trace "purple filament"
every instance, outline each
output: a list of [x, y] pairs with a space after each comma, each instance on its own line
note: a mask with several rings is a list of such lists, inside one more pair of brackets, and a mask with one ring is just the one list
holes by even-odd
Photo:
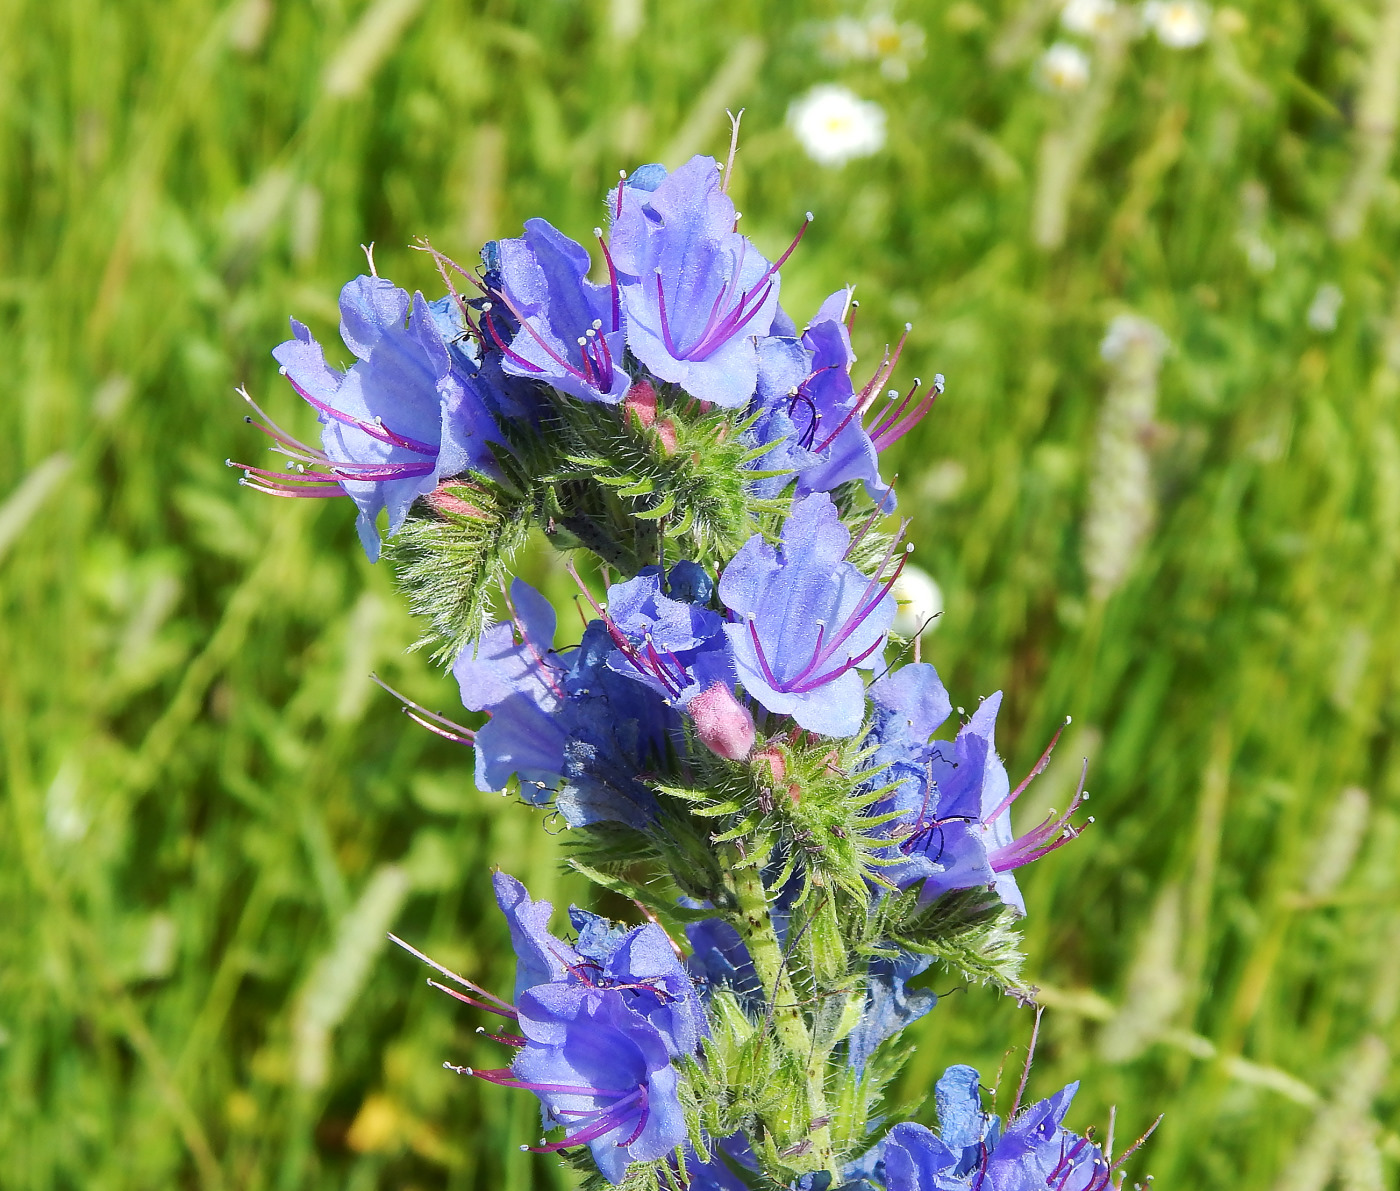
[[810, 213], [788, 248], [748, 290], [742, 291], [734, 304], [729, 306], [742, 266], [748, 240], [741, 240], [740, 251], [731, 277], [725, 279], [716, 295], [704, 327], [694, 344], [687, 348], [677, 346], [671, 330], [660, 268], [656, 272], [658, 307], [663, 339], [669, 353], [677, 360], [703, 361], [736, 336], [753, 320], [774, 288], [773, 277], [794, 251], [811, 222]]

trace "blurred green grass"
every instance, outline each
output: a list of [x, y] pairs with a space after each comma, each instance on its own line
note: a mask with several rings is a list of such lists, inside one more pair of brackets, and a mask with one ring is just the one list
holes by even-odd
[[[508, 985], [512, 962], [488, 895], [488, 866], [503, 863], [547, 897], [578, 897], [536, 815], [473, 791], [467, 755], [409, 726], [366, 678], [371, 669], [430, 706], [452, 707], [452, 683], [403, 650], [416, 636], [386, 573], [362, 561], [346, 506], [262, 500], [237, 488], [221, 460], [257, 450], [231, 389], [242, 381], [292, 426], [310, 426], [266, 356], [293, 313], [329, 333], [337, 290], [371, 240], [384, 275], [430, 288], [428, 263], [406, 246], [419, 233], [460, 257], [535, 213], [584, 236], [617, 169], [723, 148], [725, 105], [747, 106], [735, 195], [760, 246], [784, 244], [807, 208], [819, 217], [785, 273], [785, 304], [799, 317], [838, 284], [859, 283], [858, 346], [867, 360], [913, 320], [906, 375], [946, 372], [949, 392], [897, 458], [917, 557], [943, 584], [948, 612], [925, 648], [961, 702], [1007, 688], [1003, 753], [1023, 773], [1065, 712], [1076, 720], [1033, 803], [1062, 799], [1081, 755], [1092, 754], [1093, 830], [1026, 875], [1028, 967], [1049, 1005], [1032, 1090], [1083, 1078], [1073, 1124], [1104, 1123], [1116, 1103], [1118, 1142], [1168, 1114], [1139, 1167], [1170, 1187], [1370, 1190], [1396, 1180], [1400, 815], [1397, 559], [1400, 549], [1400, 190], [1392, 166], [1400, 29], [1397, 0], [1242, 3], [1189, 53], [1144, 41], [1098, 50], [1089, 91], [1062, 99], [1033, 85], [1033, 60], [1059, 34], [1049, 0], [904, 4], [928, 41], [907, 82], [822, 59], [813, 22], [840, 12], [833, 4], [373, 0], [10, 0], [0, 8], [0, 341], [6, 361], [0, 465], [0, 721], [6, 765], [0, 884], [0, 1186], [19, 1188], [563, 1187], [557, 1164], [516, 1151], [535, 1129], [531, 1098], [454, 1079], [440, 1061], [491, 1061], [495, 1049], [380, 941], [390, 927], [485, 981]], [[965, 989], [925, 1020], [903, 1090], [919, 1095], [946, 1062], [978, 1062], [989, 1076], [1029, 1036], [1029, 1014], [981, 989]], [[844, 82], [889, 111], [888, 148], [834, 172], [809, 163], [782, 123], [791, 98], [828, 79]], [[1104, 599], [1092, 593], [1081, 555], [1107, 448], [1150, 463], [1155, 519], [1139, 550], [1120, 532], [1122, 582]], [[1134, 440], [1101, 446], [1097, 426], [1115, 376], [1097, 352], [1110, 318], [1131, 310], [1169, 336], [1155, 416]]]

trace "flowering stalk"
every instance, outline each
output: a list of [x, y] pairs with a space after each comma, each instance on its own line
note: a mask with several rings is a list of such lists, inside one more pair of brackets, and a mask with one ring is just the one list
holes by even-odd
[[[674, 172], [643, 165], [607, 195], [610, 230], [594, 229], [602, 260], [541, 219], [482, 249], [480, 268], [466, 269], [427, 246], [449, 292], [432, 301], [369, 275], [342, 290], [340, 335], [357, 363], [340, 373], [302, 323], [273, 354], [321, 425], [321, 446], [304, 444], [260, 413], [259, 424], [288, 464], [245, 467], [250, 485], [278, 496], [350, 496], [370, 558], [383, 551], [459, 686], [467, 724], [404, 699], [415, 723], [472, 753], [477, 787], [513, 794], [563, 821], [570, 867], [637, 906], [645, 921], [619, 924], [571, 906], [568, 932], [507, 873], [492, 878], [518, 963], [512, 997], [491, 993], [404, 943], [466, 1012], [490, 1015], [479, 1031], [490, 1058], [445, 1064], [451, 1072], [538, 1098], [544, 1138], [517, 1143], [634, 1191], [738, 1191], [763, 1184], [801, 1191], [978, 1191], [1043, 1185], [1053, 1191], [1106, 1191], [1122, 1168], [1061, 1123], [1074, 1087], [1001, 1120], [982, 1108], [976, 1072], [953, 1066], [934, 1089], [940, 1130], [895, 1118], [882, 1096], [910, 1051], [900, 1032], [935, 1007], [937, 993], [918, 982], [934, 963], [1028, 999], [1013, 924], [1025, 911], [1015, 872], [1078, 837], [1082, 788], [1065, 812], [1016, 834], [1014, 803], [1050, 752], [1014, 790], [994, 744], [1000, 692], [945, 729], [954, 708], [934, 667], [893, 638], [899, 583], [912, 546], [880, 524], [897, 502], [880, 456], [921, 424], [945, 383], [892, 385], [910, 328], [869, 373], [856, 374], [850, 289], [836, 291], [801, 329], [781, 306], [781, 269], [799, 249], [803, 230], [770, 259], [741, 234], [716, 161], [698, 156]], [[561, 551], [587, 550], [601, 563], [607, 589], [595, 592], [576, 570], [584, 629], [559, 642], [553, 604], [511, 572], [514, 552], [536, 527]]]

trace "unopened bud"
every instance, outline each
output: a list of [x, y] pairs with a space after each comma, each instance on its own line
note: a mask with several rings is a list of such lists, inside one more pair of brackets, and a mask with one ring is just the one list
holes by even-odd
[[466, 517], [481, 520], [487, 520], [488, 516], [483, 510], [463, 498], [462, 493], [469, 492], [471, 488], [458, 484], [450, 486], [444, 482], [427, 495], [427, 502], [437, 513], [460, 517]]
[[775, 786], [784, 782], [787, 773], [785, 759], [780, 749], [774, 745], [770, 745], [754, 755], [754, 762], [759, 765], [764, 765], [768, 768], [771, 779]]
[[663, 419], [655, 423], [653, 428], [665, 451], [668, 456], [675, 453], [677, 442], [677, 435], [675, 426], [673, 421], [669, 419]]
[[624, 401], [624, 408], [636, 416], [642, 426], [651, 427], [656, 423], [657, 395], [652, 384], [646, 380], [641, 380], [632, 385]]
[[741, 761], [749, 756], [755, 741], [755, 727], [751, 713], [734, 695], [725, 683], [716, 681], [690, 700], [685, 708], [695, 725], [697, 736], [704, 745], [717, 755], [732, 761]]

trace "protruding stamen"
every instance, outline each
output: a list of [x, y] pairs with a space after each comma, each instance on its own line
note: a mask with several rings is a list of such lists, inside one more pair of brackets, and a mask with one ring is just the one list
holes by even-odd
[[370, 679], [399, 701], [405, 714], [421, 726], [441, 737], [457, 744], [470, 745], [474, 744], [474, 732], [437, 713], [431, 711], [410, 699], [387, 684], [375, 674], [371, 674]]
[[[386, 937], [415, 957], [454, 982], [485, 998], [499, 1007], [489, 1009], [500, 1016], [512, 1018], [519, 1017], [514, 1007], [488, 991], [438, 963], [419, 950], [390, 932]], [[464, 1073], [473, 1074], [469, 1067]]]

